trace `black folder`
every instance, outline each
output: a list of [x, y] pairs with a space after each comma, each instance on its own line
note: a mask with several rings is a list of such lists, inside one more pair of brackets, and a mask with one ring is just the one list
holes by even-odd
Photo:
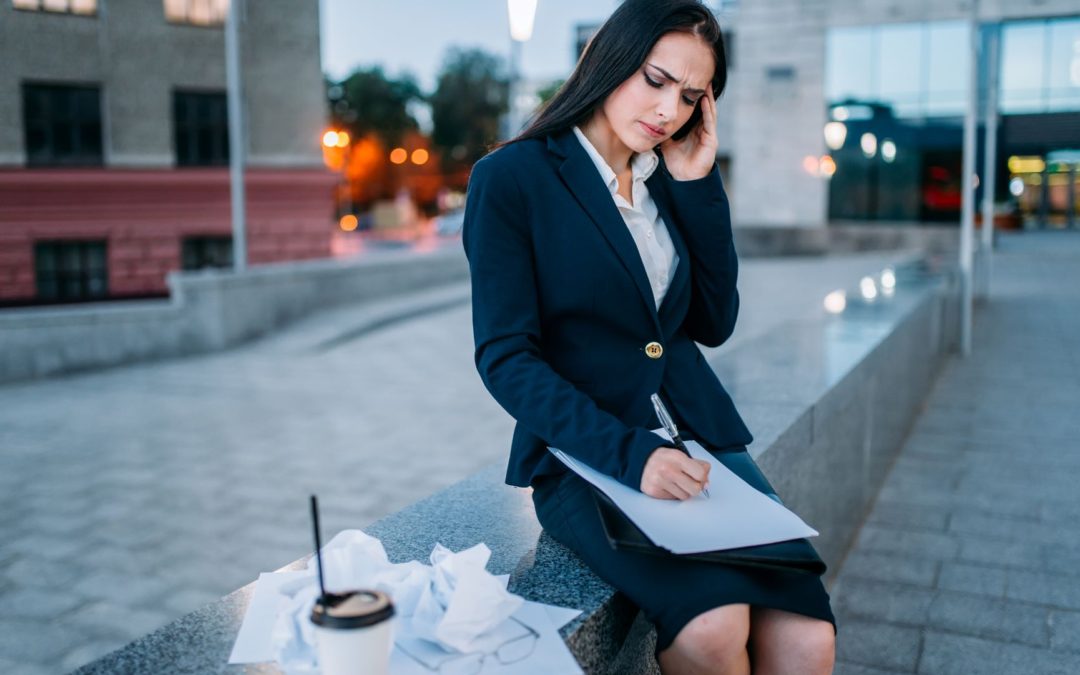
[[[613, 549], [633, 551], [649, 554], [783, 571], [822, 575], [826, 570], [826, 565], [807, 538], [756, 546], [688, 554], [676, 554], [655, 544], [600, 490], [594, 487], [592, 491], [600, 516], [601, 522], [609, 543]], [[746, 452], [717, 454], [717, 459], [754, 488], [778, 500], [767, 480]]]

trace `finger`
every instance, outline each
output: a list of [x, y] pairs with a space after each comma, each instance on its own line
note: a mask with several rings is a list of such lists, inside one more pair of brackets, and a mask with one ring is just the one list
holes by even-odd
[[[700, 494], [703, 484], [683, 472], [673, 480], [676, 487], [687, 495], [684, 499]], [[672, 488], [668, 488], [670, 492]]]
[[707, 463], [699, 460], [683, 457], [680, 466], [681, 470], [693, 480], [698, 483], [703, 483], [707, 475]]
[[678, 474], [675, 478], [668, 481], [664, 484], [663, 489], [674, 496], [676, 499], [683, 500], [688, 499], [696, 493], [691, 490], [691, 486], [692, 482], [683, 474]]

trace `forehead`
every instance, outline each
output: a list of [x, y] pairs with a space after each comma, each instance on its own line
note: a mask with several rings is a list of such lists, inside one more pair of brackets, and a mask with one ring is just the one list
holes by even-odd
[[714, 55], [711, 48], [699, 37], [690, 34], [674, 32], [666, 34], [658, 40], [646, 59], [646, 63], [662, 68], [680, 81], [681, 85], [687, 88], [706, 89], [712, 79], [715, 69]]

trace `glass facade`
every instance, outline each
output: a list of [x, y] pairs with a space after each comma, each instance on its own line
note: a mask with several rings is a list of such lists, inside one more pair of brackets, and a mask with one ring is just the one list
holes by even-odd
[[1072, 111], [1080, 111], [1080, 18], [1059, 19], [1013, 22], [1002, 26], [1002, 56], [1000, 94], [1000, 105], [1003, 113], [1042, 113]]
[[[829, 218], [835, 220], [959, 222], [961, 199], [962, 127], [968, 92], [967, 81], [971, 55], [971, 24], [963, 21], [836, 27], [826, 33], [825, 93], [829, 113], [824, 135], [829, 169]], [[1011, 213], [1014, 222], [1027, 226], [1036, 219], [1043, 227], [1076, 222], [1076, 196], [1067, 194], [1074, 185], [1075, 169], [1060, 169], [1062, 162], [1045, 161], [1053, 153], [1080, 149], [1080, 119], [1080, 17], [1014, 21], [979, 28], [981, 42], [1000, 29], [998, 100], [1000, 119], [995, 197], [1000, 211]], [[1040, 158], [1041, 175], [1019, 175], [1008, 162], [1019, 155]], [[980, 94], [985, 97], [985, 73], [980, 73]]]

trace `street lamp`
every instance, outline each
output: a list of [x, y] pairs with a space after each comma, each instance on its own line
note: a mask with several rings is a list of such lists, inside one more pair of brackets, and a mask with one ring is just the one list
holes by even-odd
[[518, 100], [520, 93], [520, 64], [522, 44], [531, 38], [537, 6], [537, 0], [507, 0], [507, 3], [511, 40], [509, 108], [507, 116], [507, 124], [506, 137], [510, 138], [520, 130], [521, 123]]

